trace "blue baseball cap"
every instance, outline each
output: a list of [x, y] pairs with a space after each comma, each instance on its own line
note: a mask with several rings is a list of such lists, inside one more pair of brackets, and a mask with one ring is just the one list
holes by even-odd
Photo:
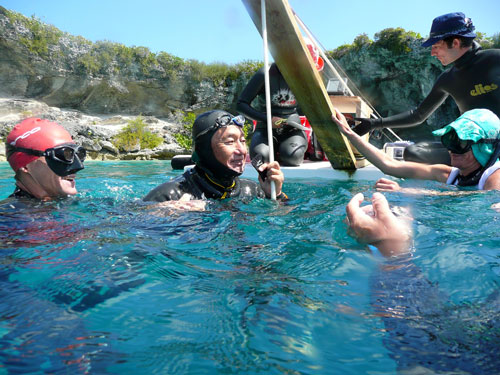
[[433, 21], [429, 37], [421, 46], [426, 47], [431, 46], [437, 42], [450, 36], [461, 36], [467, 38], [474, 38], [477, 36], [474, 32], [475, 28], [471, 19], [466, 17], [462, 12], [455, 12], [454, 13], [450, 13], [437, 17]]

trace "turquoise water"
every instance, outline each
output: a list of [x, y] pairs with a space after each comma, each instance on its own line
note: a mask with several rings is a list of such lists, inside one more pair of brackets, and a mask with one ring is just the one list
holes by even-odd
[[[0, 375], [12, 373], [131, 374], [382, 374], [410, 373], [497, 374], [500, 367], [499, 229], [500, 214], [489, 207], [500, 200], [500, 194], [493, 192], [454, 197], [386, 195], [393, 204], [410, 207], [414, 214], [415, 252], [411, 258], [390, 261], [372, 253], [349, 236], [343, 221], [346, 203], [358, 191], [371, 195], [374, 181], [286, 181], [285, 190], [291, 199], [286, 205], [264, 200], [213, 202], [206, 212], [174, 213], [141, 203], [140, 198], [154, 187], [179, 173], [171, 170], [168, 162], [90, 162], [77, 180], [80, 196], [15, 211], [5, 203], [0, 206]], [[0, 198], [6, 198], [13, 190], [14, 181], [7, 163], [0, 163]], [[441, 184], [418, 184], [427, 188], [442, 189]]]

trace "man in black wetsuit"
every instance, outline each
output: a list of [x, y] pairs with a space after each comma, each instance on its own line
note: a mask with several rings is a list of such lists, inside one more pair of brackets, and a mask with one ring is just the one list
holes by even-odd
[[436, 57], [444, 66], [454, 63], [452, 67], [441, 74], [438, 78], [429, 94], [417, 108], [406, 112], [385, 118], [371, 119], [357, 119], [361, 122], [352, 129], [361, 136], [372, 129], [388, 127], [409, 127], [417, 125], [425, 121], [445, 100], [450, 95], [455, 101], [461, 114], [471, 109], [482, 108], [489, 109], [500, 117], [500, 49], [483, 50], [474, 40], [475, 36], [473, 22], [462, 13], [458, 12], [443, 15], [434, 19], [431, 29], [429, 39], [421, 45], [425, 47], [432, 46], [431, 55]]
[[77, 194], [75, 183], [76, 173], [84, 168], [83, 163], [87, 151], [74, 143], [70, 134], [61, 126], [55, 123], [37, 118], [29, 118], [14, 126], [6, 140], [6, 149], [7, 159], [15, 174], [16, 190], [10, 197], [23, 198], [31, 198], [39, 200], [48, 200]]
[[[273, 132], [276, 148], [275, 147], [276, 157], [282, 165], [297, 166], [303, 162], [305, 153], [307, 149], [307, 139], [298, 114], [298, 102], [275, 63], [269, 67], [270, 90]], [[240, 95], [237, 104], [237, 109], [247, 117], [258, 122], [253, 133], [250, 150], [250, 157], [260, 154], [264, 160], [269, 161], [269, 149], [267, 135], [267, 127], [265, 92], [265, 71], [264, 66], [252, 77]], [[258, 99], [254, 109], [252, 105], [254, 99]]]
[[195, 167], [187, 171], [183, 174], [155, 188], [144, 197], [144, 201], [153, 201], [157, 202], [185, 200], [186, 198], [195, 200], [204, 199], [223, 199], [237, 197], [271, 197], [271, 180], [275, 183], [277, 199], [285, 199], [286, 195], [281, 190], [284, 178], [278, 162], [260, 165], [259, 170], [265, 178], [259, 177], [259, 183], [238, 177], [244, 172], [247, 153], [246, 142], [243, 131], [244, 120], [243, 116], [235, 117], [226, 111], [215, 110], [204, 113], [197, 117], [193, 125], [192, 135], [194, 150], [192, 158], [196, 163]]

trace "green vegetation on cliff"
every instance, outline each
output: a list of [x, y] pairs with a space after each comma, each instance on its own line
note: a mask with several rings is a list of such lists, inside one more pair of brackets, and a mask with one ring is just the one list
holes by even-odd
[[177, 142], [185, 151], [190, 153], [192, 150], [192, 136], [191, 138], [192, 129], [196, 116], [194, 112], [189, 112], [184, 114], [181, 121], [183, 126], [183, 132], [174, 134], [174, 138], [175, 138]]
[[217, 86], [229, 86], [231, 82], [239, 78], [243, 75], [249, 76], [262, 66], [262, 62], [249, 60], [233, 65], [217, 62], [208, 64], [194, 60], [184, 60], [165, 52], [153, 53], [147, 47], [137, 46], [128, 47], [121, 44], [109, 41], [100, 41], [93, 43], [80, 36], [74, 36], [64, 33], [55, 27], [44, 23], [35, 17], [28, 18], [19, 13], [4, 9], [3, 13], [8, 17], [11, 23], [21, 24], [29, 32], [20, 38], [20, 42], [32, 53], [44, 58], [48, 58], [49, 46], [58, 44], [60, 38], [64, 35], [70, 40], [82, 47], [82, 52], [77, 58], [76, 67], [80, 72], [94, 76], [111, 76], [121, 74], [129, 75], [133, 77], [176, 79], [184, 72], [191, 75], [193, 80], [197, 82], [208, 81]]
[[163, 142], [163, 137], [153, 133], [147, 129], [147, 125], [140, 115], [136, 119], [130, 120], [125, 128], [114, 137], [114, 144], [119, 150], [130, 151], [138, 146], [142, 149], [153, 149], [158, 146]]
[[5, 14], [13, 24], [17, 22], [23, 25], [28, 31], [28, 36], [24, 36], [20, 38], [20, 42], [31, 51], [30, 52], [44, 57], [48, 57], [49, 47], [51, 45], [56, 45], [63, 34], [63, 32], [51, 25], [45, 24], [35, 17], [28, 18], [18, 13], [5, 10]]
[[[354, 40], [352, 44], [344, 44], [331, 51], [327, 51], [327, 55], [331, 58], [335, 59], [339, 59], [348, 53], [354, 53], [359, 51], [363, 48], [371, 48], [375, 50], [385, 49], [397, 55], [406, 54], [414, 50], [416, 46], [419, 47], [419, 42], [424, 42], [421, 35], [412, 31], [407, 31], [402, 28], [386, 28], [375, 34], [373, 41], [364, 33], [357, 36]], [[496, 48], [500, 48], [500, 33], [495, 34], [491, 37], [487, 37], [484, 33], [478, 32], [477, 40], [483, 49]]]

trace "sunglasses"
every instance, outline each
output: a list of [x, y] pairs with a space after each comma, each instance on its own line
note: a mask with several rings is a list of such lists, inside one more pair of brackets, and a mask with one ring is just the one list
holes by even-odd
[[455, 131], [450, 131], [441, 137], [441, 141], [444, 147], [448, 149], [451, 152], [457, 154], [464, 154], [471, 150], [473, 144], [478, 143], [489, 144], [493, 144], [495, 148], [500, 143], [500, 139], [481, 139], [476, 142], [469, 140], [464, 140], [460, 139]]
[[441, 141], [444, 147], [448, 149], [451, 152], [455, 154], [464, 154], [472, 149], [470, 148], [474, 142], [470, 140], [464, 140], [460, 139], [455, 131], [450, 131], [441, 137]]
[[230, 125], [235, 125], [241, 128], [243, 128], [243, 127], [245, 123], [245, 118], [243, 115], [239, 115], [234, 117], [226, 114], [222, 115], [216, 119], [214, 125], [211, 126], [199, 133], [196, 137], [197, 138], [198, 138], [212, 131], [217, 130], [220, 128], [229, 126]]
[[83, 168], [83, 161], [85, 160], [87, 153], [84, 147], [73, 144], [63, 144], [43, 151], [19, 147], [13, 147], [9, 148], [9, 153], [20, 152], [30, 155], [37, 156], [42, 156], [46, 158], [47, 164], [53, 172], [62, 177], [75, 173]]

